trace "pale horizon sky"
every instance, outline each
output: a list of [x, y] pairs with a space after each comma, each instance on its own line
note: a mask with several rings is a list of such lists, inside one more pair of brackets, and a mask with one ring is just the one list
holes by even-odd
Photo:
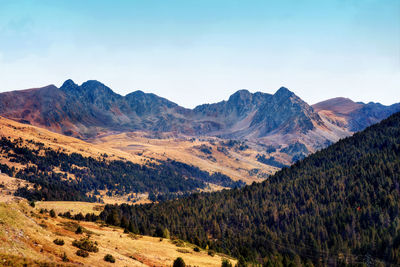
[[137, 90], [153, 93], [189, 108], [205, 103], [212, 103], [227, 99], [231, 94], [240, 89], [273, 93], [282, 86], [286, 87], [310, 104], [338, 96], [347, 97], [355, 101], [378, 102], [388, 105], [400, 101], [400, 0], [334, 0], [328, 1], [306, 0], [259, 1], [215, 0], [124, 1], [64, 0], [20, 1], [0, 0], [0, 92], [37, 87], [53, 84], [60, 87], [65, 80], [71, 79], [80, 84], [87, 80], [98, 80], [122, 95]]

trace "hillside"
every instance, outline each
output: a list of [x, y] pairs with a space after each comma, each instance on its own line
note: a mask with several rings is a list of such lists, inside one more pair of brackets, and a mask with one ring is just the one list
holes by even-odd
[[336, 98], [330, 99], [312, 105], [313, 108], [320, 116], [325, 118], [331, 122], [352, 132], [356, 132], [362, 130], [370, 125], [378, 122], [396, 112], [400, 111], [400, 104], [394, 104], [389, 106], [385, 106], [378, 103], [371, 102], [366, 104], [365, 103], [355, 102], [347, 98], [340, 97]]
[[[106, 160], [122, 160], [145, 165], [156, 160], [164, 161], [169, 159], [189, 164], [193, 164], [202, 170], [212, 173], [219, 172], [230, 177], [236, 181], [240, 180], [250, 183], [254, 181], [261, 181], [275, 172], [278, 168], [261, 162], [257, 160], [257, 154], [271, 155], [288, 164], [291, 158], [277, 152], [258, 151], [254, 146], [249, 147], [247, 143], [236, 141], [220, 139], [215, 137], [205, 138], [195, 138], [187, 136], [174, 137], [168, 134], [150, 137], [146, 132], [133, 132], [98, 136], [97, 138], [84, 141], [76, 138], [55, 133], [40, 127], [19, 123], [15, 121], [0, 117], [0, 136], [16, 140], [20, 139], [25, 140], [25, 145], [32, 146], [27, 140], [31, 140], [37, 143], [42, 143], [45, 147], [70, 154], [77, 153], [86, 157], [101, 158], [104, 154], [108, 154]], [[0, 163], [18, 168], [17, 163], [12, 162], [0, 156]], [[212, 190], [219, 188], [214, 186]]]
[[[331, 109], [335, 106], [343, 106], [346, 113], [345, 104], [340, 105], [340, 99], [330, 100], [311, 106], [285, 87], [282, 87], [273, 94], [259, 92], [251, 93], [247, 90], [240, 90], [230, 96], [228, 100], [210, 104], [204, 104], [191, 109], [187, 109], [157, 95], [136, 91], [124, 96], [117, 94], [104, 84], [93, 80], [78, 85], [69, 79], [59, 88], [53, 85], [38, 88], [0, 93], [0, 115], [13, 120], [45, 128], [55, 132], [84, 139], [94, 140], [100, 136], [118, 134], [128, 132], [146, 132], [148, 136], [157, 137], [161, 132], [173, 137], [185, 136], [190, 137], [200, 137], [207, 136], [253, 142], [255, 150], [262, 151], [263, 147], [257, 144], [272, 146], [277, 150], [300, 142], [307, 147], [307, 153], [313, 152], [385, 118], [400, 109], [400, 105], [385, 106], [373, 103], [364, 104], [354, 103], [351, 114], [341, 113]], [[286, 164], [294, 162], [305, 155], [286, 155], [287, 159], [280, 162]]]
[[[187, 264], [194, 266], [220, 266], [223, 258], [228, 259], [234, 264], [235, 260], [222, 254], [211, 256], [204, 250], [194, 251], [195, 245], [180, 241], [167, 238], [159, 238], [137, 235], [130, 233], [124, 233], [123, 229], [109, 226], [100, 223], [84, 222], [78, 222], [57, 216], [52, 218], [48, 209], [47, 203], [42, 202], [38, 203], [40, 207], [33, 208], [24, 200], [13, 200], [6, 202], [0, 202], [0, 265], [16, 267], [23, 266], [171, 266], [173, 261], [178, 257], [182, 257]], [[73, 241], [88, 237], [91, 242], [95, 242], [98, 252], [89, 252], [89, 257], [81, 257], [76, 254], [78, 248], [72, 245]], [[110, 263], [103, 260], [105, 254], [111, 254], [115, 259], [115, 263]], [[84, 233], [80, 234], [75, 233], [78, 226], [82, 227]], [[64, 241], [64, 245], [58, 245], [53, 242], [57, 239]], [[85, 203], [74, 203], [75, 207], [80, 208]]]
[[[121, 196], [128, 195], [129, 199], [138, 199], [139, 195], [147, 193], [152, 201], [176, 197], [209, 188], [209, 184], [231, 188], [243, 186], [244, 182], [235, 181], [220, 173], [209, 173], [194, 166], [168, 159], [164, 161], [156, 160], [152, 162], [148, 161], [144, 164], [138, 164], [122, 160], [107, 160], [108, 156], [104, 154], [97, 158], [86, 157], [78, 153], [70, 153], [45, 147], [43, 143], [39, 143], [31, 140], [15, 139], [3, 137], [0, 140], [0, 154], [2, 159], [8, 161], [8, 164], [0, 164], [1, 171], [7, 175], [28, 181], [34, 185], [33, 190], [23, 187], [18, 189], [14, 194], [36, 200], [56, 200], [101, 201], [102, 197], [99, 191], [105, 191], [108, 196]], [[19, 169], [16, 169], [12, 164], [17, 164]]]
[[387, 119], [310, 156], [288, 168], [283, 169], [262, 183], [244, 187], [246, 188], [205, 194], [196, 194], [187, 198], [158, 204], [133, 206], [126, 205], [116, 206], [107, 205], [100, 216], [103, 220], [112, 221], [127, 220], [142, 234], [156, 235], [156, 229], [167, 229], [174, 235], [203, 247], [208, 246], [216, 250], [237, 256], [248, 261], [267, 263], [274, 266], [277, 262], [303, 261], [330, 265], [360, 263], [371, 261], [377, 264], [400, 265], [400, 233], [399, 229], [400, 195], [399, 187], [400, 173], [400, 112]]

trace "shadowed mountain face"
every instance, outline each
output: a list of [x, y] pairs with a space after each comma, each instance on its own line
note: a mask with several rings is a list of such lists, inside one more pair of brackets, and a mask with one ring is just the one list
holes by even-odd
[[211, 135], [239, 139], [246, 139], [269, 144], [292, 144], [300, 141], [312, 150], [350, 134], [382, 119], [399, 110], [399, 104], [388, 107], [374, 103], [364, 104], [341, 98], [334, 99], [319, 103], [312, 107], [286, 88], [282, 87], [274, 95], [259, 92], [251, 93], [246, 90], [237, 91], [226, 101], [198, 106], [193, 109], [187, 109], [159, 96], [138, 91], [122, 96], [113, 92], [110, 88], [97, 81], [88, 81], [79, 86], [71, 80], [67, 80], [59, 89], [52, 85], [40, 88], [8, 92], [0, 94], [0, 115], [19, 121], [47, 128], [53, 131], [82, 138], [90, 138], [102, 133], [121, 131], [134, 131], [139, 130], [155, 132], [171, 132], [189, 135]]

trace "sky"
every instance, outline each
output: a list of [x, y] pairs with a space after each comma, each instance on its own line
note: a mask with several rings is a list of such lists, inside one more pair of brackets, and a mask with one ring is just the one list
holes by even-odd
[[221, 101], [239, 89], [273, 93], [283, 85], [288, 88], [310, 104], [333, 97], [341, 96], [364, 102], [374, 101], [389, 104], [400, 102], [400, 0], [282, 0], [278, 1], [232, 0], [126, 0], [103, 1], [99, 0], [36, 0], [29, 1], [0, 0], [0, 92], [44, 86], [50, 84], [61, 86], [65, 80], [71, 79], [80, 84], [88, 80], [98, 80], [122, 95], [137, 90], [154, 93], [189, 108], [200, 104]]

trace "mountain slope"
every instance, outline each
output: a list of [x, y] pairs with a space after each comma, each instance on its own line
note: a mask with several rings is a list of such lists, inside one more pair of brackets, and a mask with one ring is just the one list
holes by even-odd
[[[78, 222], [58, 216], [52, 218], [48, 211], [53, 207], [46, 202], [36, 203], [36, 208], [31, 207], [26, 200], [14, 200], [6, 203], [0, 202], [0, 265], [14, 267], [35, 266], [39, 267], [48, 266], [102, 266], [106, 267], [119, 266], [138, 266], [142, 267], [151, 266], [172, 266], [174, 260], [178, 257], [182, 257], [186, 264], [193, 266], [221, 266], [222, 258], [229, 259], [233, 265], [236, 260], [221, 254], [210, 256], [205, 250], [193, 251], [194, 245], [184, 242], [177, 243], [167, 237], [162, 239], [153, 237], [136, 235], [131, 233], [124, 233], [123, 229], [87, 222]], [[81, 257], [76, 254], [78, 248], [72, 244], [76, 240], [87, 237], [98, 246], [98, 251], [89, 253], [89, 257]], [[85, 203], [73, 203], [67, 203], [73, 207], [74, 213], [82, 208], [86, 208], [92, 212], [96, 213], [95, 206], [89, 206]], [[103, 257], [110, 253], [115, 259], [115, 263], [106, 262]], [[70, 210], [64, 207], [64, 202], [58, 202], [56, 206], [61, 211]], [[81, 234], [74, 233], [79, 225], [85, 233]], [[53, 242], [57, 239], [65, 241], [63, 245], [58, 245]]]
[[396, 112], [400, 111], [400, 104], [394, 104], [390, 106], [385, 106], [381, 104], [371, 102], [366, 104], [358, 102], [357, 103], [347, 98], [338, 97], [317, 103], [312, 106], [317, 113], [325, 117], [329, 120], [340, 127], [347, 129], [351, 132], [354, 132], [362, 130], [370, 125], [378, 122]]
[[207, 194], [197, 194], [184, 199], [153, 205], [129, 206], [106, 206], [100, 217], [104, 219], [111, 213], [130, 221], [143, 233], [154, 235], [156, 228], [168, 228], [171, 233], [204, 247], [205, 246], [254, 261], [273, 264], [281, 257], [277, 253], [296, 259], [288, 255], [298, 254], [304, 262], [308, 259], [316, 263], [331, 265], [361, 262], [365, 260], [365, 255], [376, 264], [400, 264], [400, 230], [398, 226], [400, 218], [400, 113], [396, 113], [387, 119], [310, 156], [288, 168], [281, 170], [261, 184], [256, 184], [240, 189]]
[[151, 94], [145, 94], [139, 91], [130, 94], [124, 97], [115, 93], [109, 88], [97, 81], [88, 81], [79, 86], [71, 80], [67, 80], [59, 89], [52, 85], [40, 88], [8, 92], [0, 94], [0, 114], [8, 118], [46, 128], [59, 133], [76, 136], [82, 138], [95, 136], [103, 131], [121, 131], [142, 129], [147, 130], [157, 130], [168, 131], [173, 130], [172, 120], [168, 126], [163, 128], [170, 112], [177, 113], [184, 109], [167, 100]]
[[[145, 132], [125, 133], [100, 136], [90, 142], [56, 133], [45, 129], [0, 117], [0, 136], [17, 140], [21, 138], [27, 144], [28, 139], [36, 143], [43, 143], [45, 147], [70, 154], [77, 153], [86, 157], [101, 158], [107, 153], [107, 160], [122, 160], [144, 165], [158, 160], [165, 161], [169, 159], [195, 166], [210, 173], [220, 172], [236, 181], [241, 180], [249, 184], [255, 181], [260, 181], [275, 172], [277, 168], [259, 162], [256, 157], [259, 152], [253, 148], [247, 147], [244, 142], [232, 141], [227, 141], [213, 137], [207, 138], [196, 138], [188, 137], [172, 138], [170, 134], [160, 134], [155, 138], [149, 138], [149, 134]], [[10, 163], [5, 157], [0, 157], [0, 163], [7, 164], [11, 167], [17, 163]], [[207, 150], [203, 151], [204, 146]]]
[[[150, 193], [149, 197], [152, 201], [165, 199], [191, 193], [203, 189], [207, 189], [209, 184], [225, 187], [239, 187], [243, 185], [242, 181], [235, 182], [228, 177], [220, 173], [209, 173], [194, 166], [168, 159], [164, 161], [159, 160], [142, 164], [136, 164], [128, 161], [118, 160], [107, 160], [108, 154], [103, 154], [100, 158], [85, 157], [78, 153], [69, 154], [63, 151], [50, 149], [43, 144], [31, 140], [13, 139], [2, 137], [0, 141], [0, 159], [6, 163], [0, 165], [1, 171], [12, 177], [20, 178], [34, 184], [34, 188], [30, 189], [23, 187], [17, 190], [16, 195], [36, 200], [99, 201], [100, 197], [100, 190], [105, 191], [110, 195], [129, 195], [133, 198], [139, 194]], [[18, 164], [18, 170], [12, 165]]]

